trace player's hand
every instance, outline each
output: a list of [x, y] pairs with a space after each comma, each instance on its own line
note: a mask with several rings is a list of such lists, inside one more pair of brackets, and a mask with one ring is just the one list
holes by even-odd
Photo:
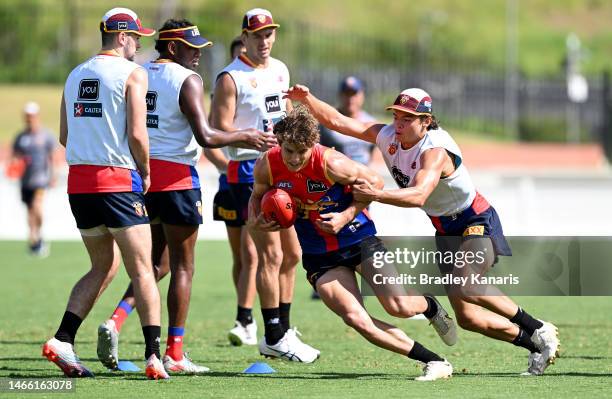
[[150, 175], [146, 175], [141, 177], [142, 181], [143, 193], [143, 195], [147, 193], [150, 187], [151, 183], [150, 179]]
[[309, 87], [302, 85], [298, 84], [289, 88], [285, 93], [283, 97], [291, 100], [303, 102], [303, 100], [310, 94]]
[[355, 200], [361, 202], [369, 202], [376, 201], [379, 197], [379, 190], [374, 187], [367, 181], [363, 179], [357, 179], [352, 186], [352, 193]]
[[281, 228], [277, 221], [274, 220], [270, 221], [266, 221], [262, 213], [260, 213], [257, 218], [249, 218], [247, 224], [249, 229], [266, 232], [272, 232], [279, 231]]
[[246, 135], [246, 143], [248, 148], [253, 149], [264, 152], [273, 147], [277, 145], [276, 137], [273, 133], [269, 132], [263, 132], [256, 129], [245, 129], [244, 132]]
[[337, 234], [344, 226], [350, 222], [347, 218], [345, 214], [337, 212], [330, 212], [332, 213], [321, 214], [319, 219], [315, 221], [318, 227], [323, 231], [327, 233], [333, 234]]

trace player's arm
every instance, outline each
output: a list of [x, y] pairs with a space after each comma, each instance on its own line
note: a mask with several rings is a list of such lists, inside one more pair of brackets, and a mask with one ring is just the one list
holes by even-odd
[[270, 182], [269, 163], [267, 154], [265, 154], [257, 160], [255, 164], [253, 173], [254, 179], [253, 191], [249, 200], [248, 209], [248, 220], [247, 224], [250, 229], [265, 231], [276, 231], [280, 230], [280, 225], [275, 221], [266, 222], [261, 211], [261, 201], [264, 194], [272, 188]]
[[285, 98], [301, 102], [306, 106], [317, 120], [324, 126], [331, 130], [375, 144], [377, 135], [385, 125], [372, 122], [365, 123], [341, 114], [332, 106], [317, 98], [310, 92], [308, 87], [301, 85], [296, 85], [289, 88], [286, 93]]
[[226, 172], [228, 164], [228, 160], [225, 156], [222, 150], [218, 149], [208, 148], [204, 148], [203, 152], [205, 157], [220, 171]]
[[150, 185], [149, 152], [149, 140], [146, 125], [146, 114], [147, 112], [145, 99], [148, 86], [148, 79], [146, 71], [142, 68], [137, 68], [131, 74], [126, 82], [127, 123], [127, 131], [129, 147], [136, 163], [143, 181], [143, 192], [146, 193]]
[[269, 133], [265, 134], [255, 129], [248, 129], [237, 131], [233, 129], [226, 131], [222, 131], [209, 126], [202, 100], [204, 95], [203, 85], [200, 77], [194, 74], [187, 78], [182, 85], [179, 97], [179, 103], [181, 110], [188, 120], [190, 124], [197, 142], [203, 147], [216, 148], [231, 145], [244, 148], [255, 149], [260, 151], [264, 151], [276, 144], [276, 140], [273, 134]]
[[[330, 149], [326, 154], [326, 173], [332, 181], [345, 185], [352, 185], [358, 181], [363, 181], [378, 189], [382, 189], [384, 185], [382, 178], [375, 172], [363, 165], [350, 159], [340, 152]], [[321, 215], [322, 220], [316, 222], [322, 230], [334, 234], [338, 233], [345, 225], [349, 223], [362, 211], [370, 204], [371, 200], [365, 199], [359, 199], [355, 197], [353, 201], [344, 211], [337, 213], [330, 213]]]
[[368, 200], [375, 201], [401, 207], [422, 207], [431, 193], [437, 185], [443, 173], [445, 165], [449, 162], [452, 162], [445, 149], [441, 148], [433, 148], [423, 153], [420, 158], [422, 167], [415, 176], [414, 185], [407, 188], [388, 190], [383, 190], [373, 187], [366, 181], [361, 181], [353, 187], [353, 192], [355, 196], [361, 200]]
[[67, 115], [65, 101], [64, 93], [62, 93], [61, 105], [60, 110], [60, 121], [59, 140], [60, 144], [64, 147], [66, 147], [68, 134], [67, 119]]

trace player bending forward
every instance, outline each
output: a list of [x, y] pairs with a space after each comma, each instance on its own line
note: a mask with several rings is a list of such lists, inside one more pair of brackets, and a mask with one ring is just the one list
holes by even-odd
[[[257, 161], [254, 172], [255, 181], [254, 190], [249, 203], [249, 226], [264, 236], [280, 228], [276, 221], [265, 221], [259, 209], [263, 195], [274, 186], [289, 192], [298, 205], [299, 214], [295, 227], [303, 253], [302, 260], [309, 281], [318, 292], [325, 305], [374, 345], [425, 363], [424, 372], [417, 380], [426, 381], [451, 377], [453, 368], [449, 362], [410, 338], [398, 328], [370, 316], [364, 306], [357, 282], [355, 272], [361, 273], [361, 265], [372, 257], [373, 252], [386, 250], [376, 235], [375, 225], [364, 209], [370, 202], [354, 202], [350, 187], [358, 178], [382, 189], [383, 183], [376, 173], [336, 151], [319, 144], [318, 124], [304, 107], [299, 107], [275, 125], [274, 130], [280, 145], [268, 151]], [[439, 303], [432, 297], [399, 295], [382, 292], [379, 286], [371, 285], [383, 307], [390, 315], [405, 318], [422, 313], [429, 317], [442, 339], [452, 345], [456, 338], [455, 326]], [[275, 345], [260, 344], [260, 352], [294, 361], [311, 362], [317, 358], [302, 358], [301, 348], [289, 339], [284, 338]], [[258, 251], [265, 251], [265, 247], [258, 246]]]

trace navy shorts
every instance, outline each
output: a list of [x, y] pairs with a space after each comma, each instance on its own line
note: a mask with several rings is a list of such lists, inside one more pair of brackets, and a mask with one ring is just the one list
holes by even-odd
[[230, 192], [234, 202], [237, 212], [238, 217], [237, 222], [241, 226], [245, 224], [248, 219], [248, 205], [251, 195], [253, 191], [253, 183], [230, 183], [229, 186]]
[[221, 175], [219, 178], [219, 189], [214, 198], [213, 203], [213, 220], [225, 222], [226, 226], [233, 227], [241, 227], [244, 223], [241, 218], [238, 218], [238, 212], [225, 175]]
[[358, 243], [337, 250], [322, 254], [302, 254], [302, 264], [306, 272], [307, 279], [316, 290], [316, 281], [328, 271], [336, 267], [341, 266], [347, 267], [354, 270], [365, 260], [372, 257], [375, 252], [385, 252], [387, 251], [382, 241], [377, 236], [370, 236]]
[[80, 194], [69, 194], [69, 200], [71, 209], [79, 229], [88, 229], [103, 225], [109, 228], [118, 228], [141, 224], [145, 224], [149, 223], [149, 219], [145, 205], [145, 200], [143, 194], [139, 192], [123, 192], [121, 193], [102, 193]]
[[[504, 235], [501, 223], [498, 214], [491, 205], [486, 210], [476, 213], [473, 208], [469, 208], [461, 213], [453, 216], [436, 218], [444, 229], [443, 233], [439, 229], [436, 233], [436, 244], [438, 251], [443, 252], [447, 251], [456, 252], [465, 241], [477, 238], [489, 238], [495, 252], [495, 257], [494, 264], [498, 261], [498, 256], [512, 256], [512, 251]], [[444, 264], [440, 264], [439, 267], [444, 274], [452, 271], [452, 265]]]
[[148, 192], [145, 196], [146, 204], [150, 220], [155, 222], [158, 217], [162, 223], [174, 225], [198, 225], [203, 223], [202, 212], [201, 189], [188, 189], [186, 190], [167, 191], [155, 192]]

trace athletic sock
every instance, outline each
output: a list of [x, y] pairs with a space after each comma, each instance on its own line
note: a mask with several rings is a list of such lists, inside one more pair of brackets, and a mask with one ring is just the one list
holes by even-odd
[[519, 306], [517, 313], [509, 320], [516, 324], [521, 328], [525, 330], [525, 331], [529, 336], [533, 335], [534, 331], [542, 327], [544, 323], [534, 318], [526, 312], [521, 308]]
[[290, 329], [291, 328], [290, 323], [290, 311], [291, 303], [282, 303], [281, 301], [279, 308], [280, 321], [283, 331], [283, 333]]
[[169, 327], [168, 332], [167, 345], [165, 355], [170, 356], [173, 360], [178, 361], [183, 360], [183, 347], [184, 327]]
[[531, 340], [530, 336], [526, 331], [521, 328], [517, 336], [512, 342], [515, 346], [519, 346], [524, 348], [528, 350], [533, 353], [536, 352], [540, 353], [540, 351]]
[[143, 335], [145, 340], [145, 360], [150, 358], [151, 354], [155, 354], [159, 360], [161, 359], [160, 352], [160, 344], [161, 326], [142, 326]]
[[71, 312], [67, 311], [64, 314], [59, 327], [55, 335], [55, 338], [62, 342], [66, 342], [74, 345], [75, 337], [78, 330], [83, 320], [77, 315]]
[[120, 302], [112, 314], [111, 318], [115, 323], [116, 328], [118, 332], [120, 332], [123, 324], [131, 312], [132, 312], [133, 308], [130, 304], [125, 301], [121, 300]]
[[424, 316], [429, 319], [433, 318], [436, 314], [438, 310], [438, 306], [436, 302], [432, 297], [425, 295], [424, 297], [426, 300], [428, 305], [427, 309], [423, 313]]
[[237, 308], [237, 313], [236, 320], [241, 323], [242, 326], [245, 327], [253, 322], [252, 312], [252, 308], [245, 308], [238, 305]]
[[445, 360], [435, 353], [429, 350], [423, 346], [419, 343], [415, 341], [413, 347], [407, 356], [412, 359], [423, 362], [423, 363], [427, 363], [431, 361], [443, 361]]
[[265, 332], [265, 340], [268, 345], [274, 345], [280, 341], [284, 334], [280, 321], [280, 312], [278, 306], [277, 308], [261, 309], [264, 322]]

